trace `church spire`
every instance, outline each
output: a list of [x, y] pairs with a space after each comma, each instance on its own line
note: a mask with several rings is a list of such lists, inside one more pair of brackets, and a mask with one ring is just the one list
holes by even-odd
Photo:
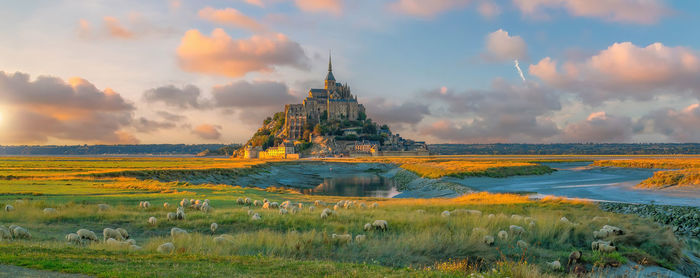
[[[335, 84], [335, 80], [334, 76], [332, 72], [332, 68], [331, 55], [329, 50], [329, 56], [328, 73], [325, 80], [326, 82], [326, 89], [332, 88]], [[329, 85], [329, 80], [331, 84]]]
[[332, 72], [332, 68], [331, 57], [331, 53], [329, 49], [329, 60], [328, 71], [331, 72]]

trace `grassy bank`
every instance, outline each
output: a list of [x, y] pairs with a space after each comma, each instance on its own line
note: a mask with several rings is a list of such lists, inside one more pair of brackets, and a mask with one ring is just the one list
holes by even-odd
[[667, 171], [656, 171], [652, 177], [641, 182], [637, 187], [647, 189], [658, 189], [676, 186], [700, 186], [700, 159], [694, 158], [679, 158], [677, 159], [645, 159], [605, 160], [595, 161], [592, 165], [602, 167], [616, 167], [637, 168], [660, 169], [675, 169]]

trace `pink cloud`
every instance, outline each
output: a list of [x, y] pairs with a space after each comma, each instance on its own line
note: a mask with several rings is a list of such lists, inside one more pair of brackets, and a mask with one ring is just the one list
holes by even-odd
[[603, 111], [599, 111], [590, 114], [585, 120], [567, 125], [564, 129], [561, 136], [563, 142], [576, 142], [580, 143], [591, 142], [628, 142], [634, 133], [632, 120], [627, 117], [621, 117], [610, 115]]
[[130, 31], [123, 27], [121, 23], [115, 18], [110, 16], [103, 17], [104, 24], [108, 34], [113, 37], [117, 38], [128, 39], [133, 38], [134, 36], [133, 32]]
[[222, 128], [220, 126], [216, 125], [205, 124], [201, 124], [193, 129], [192, 132], [193, 134], [197, 135], [203, 139], [212, 140], [218, 139], [221, 137], [221, 133], [218, 131]]
[[340, 0], [295, 0], [295, 3], [299, 9], [306, 12], [321, 13], [327, 12], [336, 15], [340, 15], [342, 11], [342, 4]]
[[389, 9], [395, 12], [421, 18], [432, 18], [438, 14], [445, 12], [452, 9], [465, 7], [472, 1], [468, 0], [433, 0], [429, 1], [419, 0], [399, 0], [390, 4], [389, 5]]
[[513, 2], [520, 10], [524, 15], [539, 17], [546, 17], [546, 11], [551, 10], [562, 9], [574, 16], [594, 18], [599, 18], [607, 21], [618, 22], [642, 24], [650, 24], [658, 22], [661, 18], [670, 14], [671, 10], [660, 0], [513, 0]]
[[478, 12], [484, 17], [488, 18], [492, 18], [497, 16], [501, 13], [501, 9], [500, 8], [496, 3], [488, 1], [483, 1], [479, 4], [478, 8]]
[[249, 17], [237, 10], [232, 8], [220, 9], [215, 9], [211, 7], [207, 6], [199, 11], [198, 14], [199, 17], [215, 23], [229, 25], [245, 29], [254, 32], [258, 33], [265, 32], [266, 28], [255, 20]]
[[487, 35], [485, 48], [486, 48], [485, 58], [489, 60], [504, 61], [511, 61], [517, 59], [523, 59], [527, 58], [527, 46], [524, 40], [519, 36], [510, 36], [508, 32], [500, 29]]
[[299, 44], [290, 40], [283, 34], [261, 36], [256, 35], [246, 39], [233, 39], [222, 29], [218, 28], [213, 30], [211, 36], [202, 35], [197, 29], [188, 30], [183, 37], [177, 51], [180, 67], [186, 71], [220, 75], [232, 77], [239, 77], [251, 72], [270, 72], [277, 66], [289, 66], [304, 70], [308, 69], [309, 59]]

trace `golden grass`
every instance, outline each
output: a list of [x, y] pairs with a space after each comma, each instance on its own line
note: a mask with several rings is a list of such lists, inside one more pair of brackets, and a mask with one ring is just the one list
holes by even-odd
[[636, 188], [651, 189], [656, 189], [674, 186], [695, 186], [700, 185], [700, 158], [692, 157], [679, 157], [672, 159], [663, 158], [655, 159], [634, 159], [612, 160], [605, 160], [595, 161], [593, 165], [603, 167], [649, 168], [650, 169], [677, 169], [666, 171], [658, 171], [650, 178], [643, 181]]

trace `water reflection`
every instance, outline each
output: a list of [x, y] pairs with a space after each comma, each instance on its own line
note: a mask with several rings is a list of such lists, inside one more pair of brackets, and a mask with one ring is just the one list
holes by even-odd
[[365, 175], [339, 176], [324, 179], [324, 182], [313, 188], [300, 190], [303, 194], [316, 195], [341, 196], [372, 197], [381, 197], [390, 198], [400, 193], [396, 188], [395, 181], [392, 179], [384, 178], [380, 176], [371, 174]]

